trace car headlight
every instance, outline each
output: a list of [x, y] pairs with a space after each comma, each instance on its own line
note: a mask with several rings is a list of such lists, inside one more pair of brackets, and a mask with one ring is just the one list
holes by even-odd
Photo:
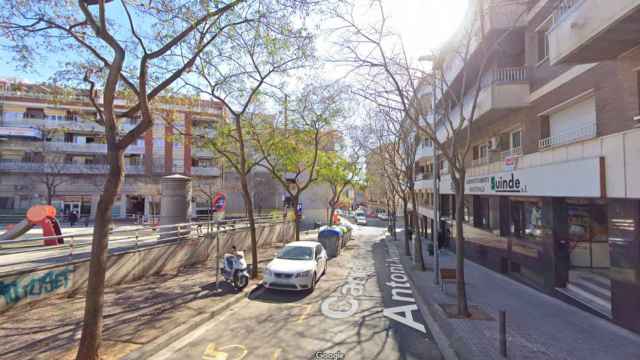
[[272, 276], [273, 274], [273, 272], [271, 270], [267, 269], [265, 269], [264, 274], [266, 276]]
[[312, 271], [310, 269], [309, 271], [305, 271], [303, 272], [297, 273], [295, 277], [297, 278], [308, 277], [311, 275]]

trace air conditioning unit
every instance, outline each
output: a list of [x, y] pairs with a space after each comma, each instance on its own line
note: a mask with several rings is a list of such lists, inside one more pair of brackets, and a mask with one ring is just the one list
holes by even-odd
[[490, 151], [495, 151], [499, 149], [499, 138], [497, 137], [493, 137], [491, 138], [490, 138], [488, 143], [488, 147]]
[[635, 127], [640, 127], [640, 115], [636, 115], [638, 116], [634, 116], [633, 119], [635, 123]]

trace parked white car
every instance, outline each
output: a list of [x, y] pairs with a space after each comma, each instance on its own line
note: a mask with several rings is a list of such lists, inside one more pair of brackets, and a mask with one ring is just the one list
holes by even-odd
[[380, 220], [385, 220], [385, 221], [389, 219], [388, 215], [386, 214], [388, 213], [382, 212], [380, 213], [378, 213], [377, 216]]
[[320, 276], [326, 273], [327, 263], [327, 253], [320, 243], [313, 241], [299, 241], [290, 243], [283, 247], [272, 261], [268, 264], [264, 273], [263, 285], [267, 288], [272, 289], [295, 290], [313, 290]]
[[361, 213], [357, 214], [356, 214], [355, 218], [357, 226], [358, 225], [367, 225], [367, 219], [365, 214]]

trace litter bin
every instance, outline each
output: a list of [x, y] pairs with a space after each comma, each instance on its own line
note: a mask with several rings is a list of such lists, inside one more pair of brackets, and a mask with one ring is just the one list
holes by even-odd
[[333, 227], [328, 227], [320, 230], [318, 234], [318, 241], [322, 244], [326, 251], [329, 258], [337, 257], [340, 254], [342, 245], [343, 235], [342, 231], [340, 229]]

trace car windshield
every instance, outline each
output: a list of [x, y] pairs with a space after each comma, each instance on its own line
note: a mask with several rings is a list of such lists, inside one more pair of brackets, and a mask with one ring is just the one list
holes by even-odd
[[309, 260], [313, 259], [313, 249], [309, 247], [295, 246], [285, 246], [280, 252], [276, 258], [282, 259], [293, 260]]

